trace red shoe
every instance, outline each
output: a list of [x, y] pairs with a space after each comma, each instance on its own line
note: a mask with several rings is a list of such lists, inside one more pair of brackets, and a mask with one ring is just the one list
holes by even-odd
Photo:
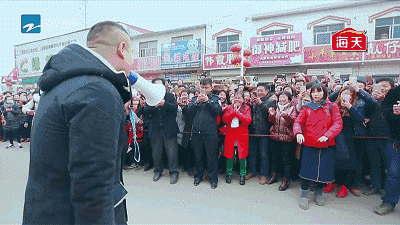
[[327, 193], [329, 193], [335, 190], [337, 186], [337, 184], [333, 183], [328, 183], [328, 185], [324, 188], [324, 192]]
[[30, 142], [30, 139], [29, 138], [24, 141], [26, 142]]
[[20, 142], [25, 142], [26, 139], [21, 139]]
[[346, 186], [342, 185], [339, 191], [336, 196], [336, 197], [341, 198], [345, 198], [348, 194], [348, 188]]

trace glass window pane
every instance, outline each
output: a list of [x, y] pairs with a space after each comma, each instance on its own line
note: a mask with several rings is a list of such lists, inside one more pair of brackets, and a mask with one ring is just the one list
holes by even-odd
[[277, 30], [276, 29], [275, 34], [279, 34], [288, 33], [288, 29], [279, 29], [281, 30]]
[[234, 41], [239, 40], [239, 35], [230, 35], [232, 36], [228, 36], [228, 41]]
[[329, 25], [329, 31], [339, 31], [344, 29], [344, 24], [337, 24], [333, 25]]
[[315, 26], [314, 29], [314, 33], [322, 32], [326, 32], [327, 30], [327, 26]]
[[171, 37], [171, 42], [179, 42], [181, 39], [181, 37], [173, 37], [172, 39]]
[[375, 40], [386, 39], [390, 38], [389, 37], [389, 31], [390, 27], [389, 26], [385, 26], [383, 27], [375, 27]]
[[326, 33], [322, 34], [318, 34], [317, 37], [317, 43], [318, 45], [325, 44], [330, 44], [330, 37], [331, 39], [330, 33]]
[[148, 46], [148, 42], [141, 42], [140, 44], [139, 42], [139, 47], [140, 49], [145, 48], [149, 47]]
[[227, 52], [227, 43], [221, 43], [223, 44], [219, 44], [219, 52]]
[[265, 31], [261, 33], [262, 36], [273, 35], [274, 33], [274, 31]]
[[218, 37], [217, 40], [218, 44], [220, 42], [227, 42], [227, 36], [222, 36], [224, 37]]
[[232, 45], [237, 44], [237, 42], [230, 42], [227, 44], [227, 48], [228, 50], [226, 51], [230, 51], [231, 46], [234, 46]]
[[153, 41], [149, 43], [149, 48], [153, 48], [157, 47], [157, 41]]
[[157, 56], [157, 48], [153, 48], [152, 51], [151, 55], [153, 56]]
[[394, 20], [394, 24], [400, 24], [400, 17], [395, 17]]
[[375, 25], [376, 26], [388, 25], [392, 25], [393, 23], [393, 18], [385, 18], [381, 19], [377, 19]]
[[393, 38], [400, 38], [400, 26], [394, 26], [393, 29]]

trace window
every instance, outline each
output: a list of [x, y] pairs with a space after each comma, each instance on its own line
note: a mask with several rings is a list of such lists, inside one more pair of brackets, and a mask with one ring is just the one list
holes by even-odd
[[263, 36], [278, 34], [288, 33], [288, 29], [278, 29], [280, 30], [277, 30], [265, 31], [260, 34]]
[[191, 40], [193, 39], [193, 35], [185, 35], [183, 36], [172, 37], [171, 39], [171, 42], [175, 42], [186, 41]]
[[230, 51], [230, 47], [235, 44], [238, 44], [239, 39], [239, 35], [230, 35], [228, 36], [222, 36], [217, 38], [217, 52], [220, 53], [224, 52], [228, 52]]
[[342, 24], [333, 24], [329, 25], [315, 26], [313, 27], [314, 39], [314, 45], [319, 45], [330, 44], [331, 42], [331, 36], [335, 33], [344, 29], [345, 27], [344, 23], [340, 23]]
[[140, 42], [139, 45], [139, 57], [146, 57], [157, 56], [157, 41], [151, 41], [149, 42]]
[[390, 17], [392, 18], [388, 18], [376, 19], [375, 24], [375, 40], [387, 39], [396, 38], [400, 38], [400, 17]]

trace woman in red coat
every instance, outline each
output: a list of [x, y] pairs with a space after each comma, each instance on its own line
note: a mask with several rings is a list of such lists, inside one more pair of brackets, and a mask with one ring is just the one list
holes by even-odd
[[334, 154], [335, 138], [341, 131], [343, 127], [343, 123], [339, 108], [336, 104], [327, 101], [327, 88], [321, 84], [317, 83], [311, 87], [311, 102], [304, 104], [301, 108], [299, 116], [297, 117], [293, 126], [293, 132], [299, 144], [303, 144], [301, 164], [301, 170], [299, 175], [302, 179], [301, 186], [301, 194], [299, 204], [300, 208], [305, 209], [309, 209], [309, 187], [311, 182], [315, 182], [316, 186], [314, 194], [317, 205], [321, 206], [326, 203], [322, 195], [323, 183], [329, 183], [334, 181]]
[[222, 119], [227, 125], [227, 130], [225, 140], [224, 156], [227, 158], [226, 169], [226, 182], [231, 184], [233, 165], [233, 160], [235, 141], [236, 141], [238, 152], [240, 168], [240, 184], [243, 185], [245, 184], [246, 167], [246, 158], [248, 154], [249, 137], [248, 126], [252, 120], [250, 107], [244, 103], [243, 92], [236, 92], [234, 96], [234, 104], [227, 106], [223, 115]]

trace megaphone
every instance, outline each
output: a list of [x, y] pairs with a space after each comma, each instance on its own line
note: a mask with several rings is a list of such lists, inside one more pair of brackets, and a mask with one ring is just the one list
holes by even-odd
[[161, 102], [164, 98], [166, 91], [164, 85], [160, 84], [154, 84], [144, 79], [144, 78], [134, 71], [131, 71], [129, 77], [129, 78], [132, 83], [132, 87], [134, 88], [140, 93], [144, 95], [146, 99], [146, 103], [150, 106], [154, 106]]

